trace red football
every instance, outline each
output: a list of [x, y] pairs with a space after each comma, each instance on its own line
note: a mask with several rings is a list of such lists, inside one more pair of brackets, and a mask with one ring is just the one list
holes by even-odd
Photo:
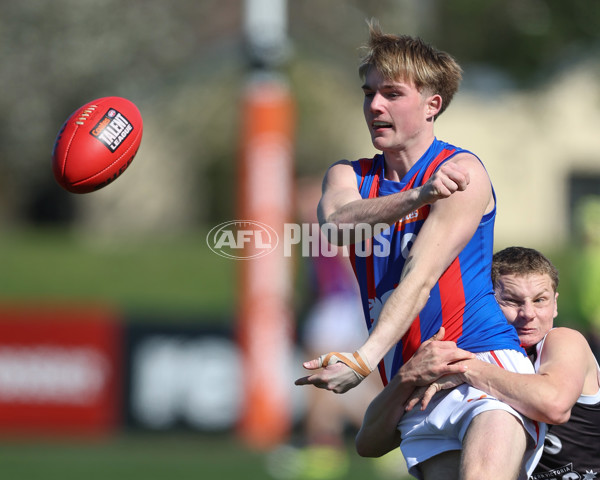
[[143, 130], [143, 123], [141, 115], [135, 104], [124, 98], [114, 96], [101, 98], [90, 102], [77, 109], [66, 121], [57, 135], [52, 156], [53, 173], [58, 183], [66, 190], [73, 193], [88, 193], [99, 189], [109, 184], [124, 172], [134, 159], [141, 142]]

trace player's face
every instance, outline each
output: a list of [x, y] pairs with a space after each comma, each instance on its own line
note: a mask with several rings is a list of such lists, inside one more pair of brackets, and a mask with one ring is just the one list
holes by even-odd
[[523, 346], [527, 347], [538, 343], [548, 332], [552, 328], [554, 319], [557, 315], [557, 301], [558, 293], [553, 291], [551, 279], [547, 274], [515, 275], [500, 275], [495, 293], [497, 300], [509, 323], [515, 327]]
[[403, 150], [409, 147], [411, 142], [419, 139], [424, 132], [429, 133], [431, 126], [427, 127], [427, 122], [432, 120], [427, 108], [427, 98], [419, 92], [412, 82], [386, 80], [376, 69], [372, 68], [367, 73], [363, 87], [364, 95], [363, 111], [370, 132], [373, 144], [378, 150], [385, 151]]

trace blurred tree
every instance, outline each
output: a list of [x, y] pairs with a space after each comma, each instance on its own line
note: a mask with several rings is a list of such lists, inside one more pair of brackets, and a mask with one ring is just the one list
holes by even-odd
[[[168, 226], [190, 227], [231, 214], [234, 195], [231, 185], [237, 151], [237, 111], [245, 66], [241, 41], [242, 0], [175, 0], [92, 1], [88, 0], [20, 1], [0, 0], [0, 84], [3, 94], [0, 98], [0, 220], [5, 224], [17, 221], [62, 223], [88, 221], [101, 209], [100, 197], [80, 199], [57, 190], [49, 167], [51, 147], [61, 124], [71, 112], [88, 100], [109, 94], [128, 97], [140, 106], [147, 128], [142, 146], [145, 169], [135, 164], [126, 175], [138, 177], [138, 192], [117, 192], [120, 181], [111, 186], [111, 215], [134, 216], [132, 223], [165, 221]], [[296, 94], [298, 107], [297, 168], [301, 174], [321, 173], [333, 160], [362, 154], [370, 143], [359, 112], [362, 100], [357, 73], [360, 46], [367, 37], [366, 18], [377, 17], [386, 31], [419, 34], [438, 47], [452, 52], [466, 68], [481, 65], [500, 73], [507, 83], [527, 87], [544, 80], [576, 58], [597, 51], [600, 40], [600, 3], [596, 0], [452, 0], [306, 0], [289, 2], [289, 30], [294, 54], [285, 68]], [[140, 216], [140, 204], [146, 214]]]
[[490, 0], [483, 2], [476, 0], [454, 0], [450, 2], [437, 1], [435, 25], [430, 31], [432, 42], [451, 52], [464, 64], [486, 64], [509, 74], [517, 84], [523, 87], [532, 86], [547, 79], [550, 73], [554, 73], [575, 59], [590, 54], [591, 50], [600, 48], [600, 1], [574, 0], [567, 2], [560, 0]]

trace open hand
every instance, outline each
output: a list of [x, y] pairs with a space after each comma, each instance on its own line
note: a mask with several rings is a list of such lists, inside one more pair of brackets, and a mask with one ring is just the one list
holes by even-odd
[[[359, 384], [370, 372], [370, 368], [364, 368], [359, 365], [356, 359], [356, 354], [331, 352], [333, 353], [322, 355], [318, 358], [303, 363], [304, 369], [313, 370], [324, 369], [319, 372], [308, 376], [299, 378], [295, 382], [296, 385], [314, 385], [315, 387], [330, 390], [336, 393], [344, 393]], [[353, 367], [348, 366], [346, 363], [350, 363]]]

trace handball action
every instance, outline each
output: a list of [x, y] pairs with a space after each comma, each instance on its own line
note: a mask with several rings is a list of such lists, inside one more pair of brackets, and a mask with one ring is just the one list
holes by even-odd
[[58, 183], [66, 190], [73, 193], [88, 193], [101, 189], [119, 177], [133, 161], [141, 142], [143, 130], [143, 123], [141, 115], [135, 104], [125, 98], [112, 96], [100, 98], [85, 104], [74, 112], [61, 127], [56, 139], [52, 156], [52, 166], [54, 175]]

